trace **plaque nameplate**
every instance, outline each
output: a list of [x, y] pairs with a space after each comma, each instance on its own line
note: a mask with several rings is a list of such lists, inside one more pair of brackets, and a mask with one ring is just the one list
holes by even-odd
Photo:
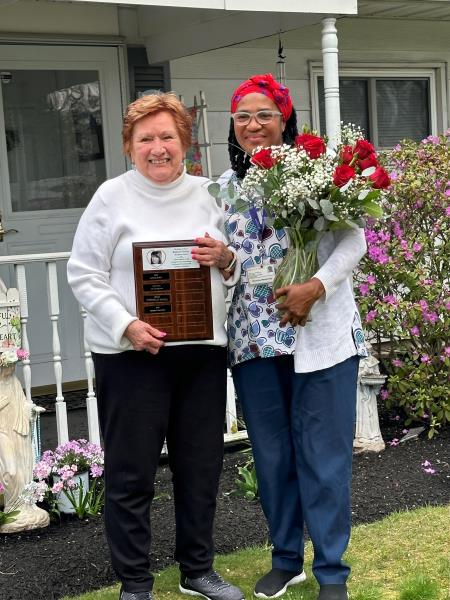
[[210, 339], [214, 338], [212, 311], [210, 267], [200, 266], [191, 256], [192, 247], [197, 245], [193, 240], [181, 240], [179, 241], [151, 242], [133, 242], [133, 254], [136, 296], [136, 309], [138, 318], [167, 333], [164, 341], [184, 341]]

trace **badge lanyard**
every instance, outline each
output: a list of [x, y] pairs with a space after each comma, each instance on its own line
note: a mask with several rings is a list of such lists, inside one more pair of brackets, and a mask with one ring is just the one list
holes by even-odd
[[275, 272], [274, 266], [269, 264], [264, 264], [264, 259], [268, 257], [265, 252], [263, 241], [262, 239], [265, 226], [266, 213], [263, 209], [260, 222], [257, 211], [255, 207], [250, 207], [249, 212], [252, 222], [257, 230], [258, 238], [258, 242], [257, 246], [260, 259], [260, 264], [254, 267], [247, 269], [247, 274], [250, 285], [267, 284], [271, 285], [273, 283]]

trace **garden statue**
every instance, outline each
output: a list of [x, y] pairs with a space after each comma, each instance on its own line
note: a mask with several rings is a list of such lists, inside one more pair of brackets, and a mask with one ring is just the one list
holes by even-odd
[[27, 399], [15, 374], [15, 366], [17, 361], [28, 357], [28, 353], [21, 348], [19, 295], [15, 288], [8, 289], [0, 278], [0, 484], [3, 495], [3, 513], [20, 512], [0, 526], [0, 533], [7, 533], [48, 526], [50, 517], [47, 512], [37, 507], [30, 489], [33, 485], [33, 468], [35, 459], [32, 440], [37, 414], [43, 410]]
[[380, 431], [377, 406], [377, 396], [386, 378], [386, 376], [380, 374], [378, 365], [379, 361], [371, 354], [371, 345], [366, 343], [369, 353], [368, 357], [360, 360], [358, 380], [356, 420], [356, 428], [354, 442], [353, 444], [355, 452], [372, 451], [378, 452], [385, 449], [385, 445]]
[[0, 483], [5, 487], [3, 512], [20, 511], [13, 522], [5, 524], [0, 527], [0, 533], [8, 533], [43, 527], [49, 525], [49, 516], [47, 512], [37, 507], [34, 503], [22, 497], [25, 487], [33, 481], [33, 464], [34, 460], [31, 437], [34, 414], [43, 410], [26, 399], [19, 381], [15, 374], [15, 364], [7, 366], [0, 366]]

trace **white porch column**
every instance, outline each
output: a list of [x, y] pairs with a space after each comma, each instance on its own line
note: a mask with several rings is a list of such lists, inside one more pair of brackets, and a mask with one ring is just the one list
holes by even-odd
[[329, 139], [328, 145], [333, 148], [340, 142], [340, 120], [339, 83], [338, 58], [338, 43], [337, 30], [335, 26], [336, 18], [327, 17], [322, 20], [322, 48], [323, 60], [324, 82], [325, 105], [326, 127], [326, 133]]

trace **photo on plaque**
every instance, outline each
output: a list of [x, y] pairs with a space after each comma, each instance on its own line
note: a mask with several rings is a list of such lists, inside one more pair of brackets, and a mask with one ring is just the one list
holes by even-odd
[[191, 256], [192, 247], [197, 245], [192, 239], [178, 241], [133, 243], [133, 255], [135, 278], [137, 316], [142, 320], [167, 333], [165, 341], [184, 341], [210, 339], [214, 337], [213, 327], [210, 272], [210, 267], [201, 266]]

